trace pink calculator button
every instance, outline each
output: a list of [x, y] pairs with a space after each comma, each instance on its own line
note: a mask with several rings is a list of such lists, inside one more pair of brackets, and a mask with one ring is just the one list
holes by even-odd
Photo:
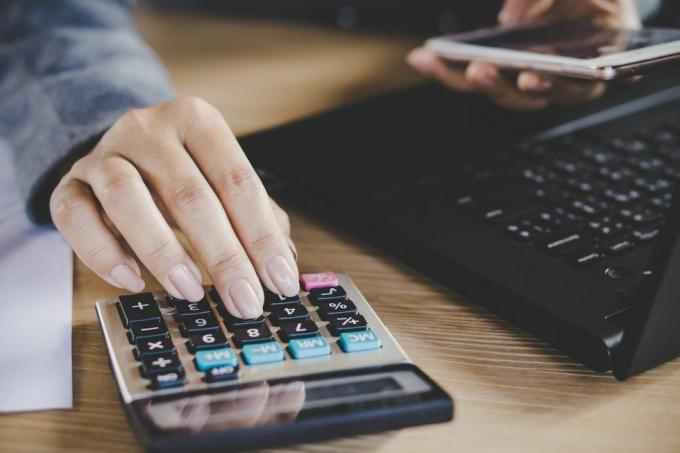
[[305, 291], [309, 291], [316, 288], [326, 288], [336, 286], [338, 286], [338, 280], [336, 275], [332, 272], [324, 272], [320, 273], [301, 274], [300, 278], [301, 282]]

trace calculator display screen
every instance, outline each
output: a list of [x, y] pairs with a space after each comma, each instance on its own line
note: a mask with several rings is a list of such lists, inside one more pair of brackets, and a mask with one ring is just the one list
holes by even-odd
[[377, 373], [355, 376], [336, 377], [325, 379], [294, 380], [280, 383], [261, 382], [241, 385], [205, 392], [133, 402], [145, 421], [157, 431], [197, 433], [211, 431], [253, 427], [275, 423], [293, 422], [297, 419], [315, 417], [325, 413], [361, 409], [387, 403], [391, 405], [398, 404], [400, 400], [413, 402], [413, 396], [429, 391], [430, 385], [412, 372], [401, 371], [386, 373]]

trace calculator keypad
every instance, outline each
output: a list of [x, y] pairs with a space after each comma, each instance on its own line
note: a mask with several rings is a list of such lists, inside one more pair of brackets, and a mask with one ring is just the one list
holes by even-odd
[[[214, 288], [208, 292], [209, 296], [198, 302], [164, 298], [166, 308], [161, 309], [151, 293], [120, 297], [116, 305], [121, 321], [127, 328], [127, 335], [134, 348], [132, 352], [139, 365], [139, 374], [148, 380], [148, 387], [155, 390], [183, 386], [198, 372], [205, 384], [238, 379], [245, 367], [255, 367], [291, 361], [310, 364], [310, 372], [313, 372], [314, 358], [333, 361], [334, 354], [351, 354], [362, 351], [380, 350], [382, 345], [377, 333], [371, 330], [368, 322], [332, 273], [302, 274], [301, 283], [308, 293], [293, 297], [284, 297], [265, 291], [265, 314], [256, 319], [240, 319], [229, 314]], [[172, 317], [173, 328], [169, 329], [163, 313]], [[186, 343], [180, 348], [180, 342]]]

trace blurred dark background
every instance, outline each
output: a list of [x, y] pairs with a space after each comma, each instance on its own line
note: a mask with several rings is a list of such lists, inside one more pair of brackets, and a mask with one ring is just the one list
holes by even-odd
[[[502, 0], [196, 0], [192, 1], [170, 0], [147, 0], [147, 4], [201, 11], [212, 14], [216, 13], [233, 15], [278, 17], [283, 19], [310, 21], [348, 29], [372, 29], [406, 33], [429, 34], [451, 33], [495, 24]], [[662, 0], [663, 4], [659, 12], [648, 20], [648, 24], [658, 26], [680, 26], [680, 0]]]

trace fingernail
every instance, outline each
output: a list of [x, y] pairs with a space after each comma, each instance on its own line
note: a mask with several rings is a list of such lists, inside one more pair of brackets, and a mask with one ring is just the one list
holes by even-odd
[[469, 80], [474, 84], [482, 88], [489, 89], [493, 89], [496, 87], [498, 74], [495, 70], [486, 66], [483, 67], [479, 66], [471, 66], [471, 72], [469, 76]]
[[431, 53], [423, 49], [416, 49], [409, 54], [407, 58], [408, 63], [423, 73], [427, 73], [430, 69], [432, 62], [433, 58]]
[[131, 292], [139, 292], [143, 290], [146, 284], [128, 264], [123, 263], [116, 266], [109, 274], [110, 283], [112, 283], [120, 288], [123, 288]]
[[543, 78], [538, 75], [531, 73], [524, 73], [520, 76], [522, 79], [520, 85], [521, 89], [537, 92], [544, 92], [549, 90], [553, 87], [552, 81]]
[[204, 296], [204, 291], [201, 283], [197, 278], [195, 274], [190, 270], [188, 266], [182, 263], [175, 266], [171, 269], [168, 275], [168, 279], [181, 295], [184, 300], [195, 301], [201, 300]]
[[228, 291], [232, 301], [244, 318], [256, 318], [262, 315], [262, 305], [259, 300], [255, 291], [248, 281], [244, 279], [239, 279], [231, 284]]
[[299, 291], [299, 282], [298, 277], [283, 257], [279, 255], [271, 259], [267, 267], [268, 274], [279, 293], [289, 297], [297, 295]]

